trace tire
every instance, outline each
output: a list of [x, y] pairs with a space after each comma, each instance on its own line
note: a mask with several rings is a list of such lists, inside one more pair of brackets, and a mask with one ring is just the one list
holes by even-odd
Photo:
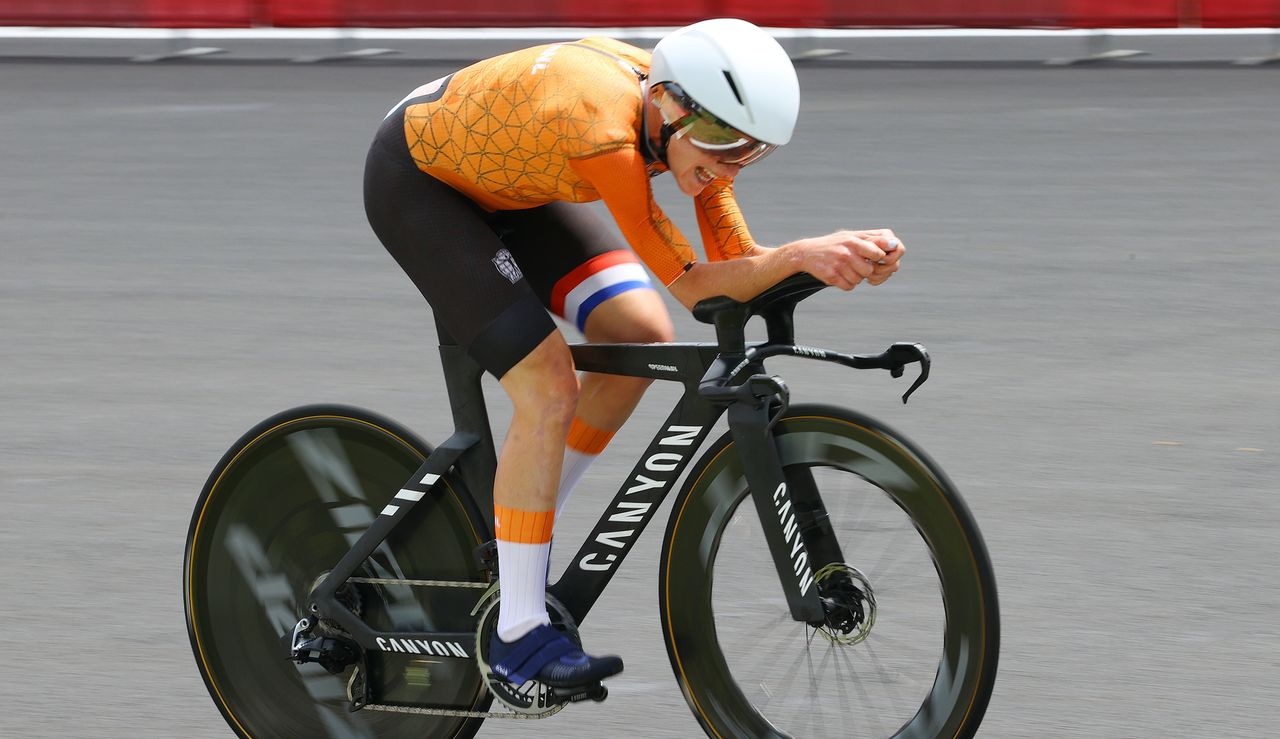
[[[774, 434], [790, 487], [796, 490], [798, 476], [813, 475], [846, 564], [865, 574], [876, 603], [869, 632], [860, 644], [829, 626], [816, 629], [790, 616], [730, 434], [723, 435], [696, 464], [676, 500], [664, 542], [659, 583], [664, 635], [673, 670], [693, 714], [710, 737], [966, 737], [974, 734], [986, 710], [995, 679], [999, 647], [999, 614], [994, 574], [982, 538], [966, 506], [943, 472], [913, 445], [874, 420], [839, 407], [795, 406], [775, 425]], [[837, 587], [830, 568], [815, 586], [822, 595]], [[827, 562], [811, 561], [814, 573]]]
[[[188, 631], [196, 662], [215, 704], [237, 736], [255, 739], [335, 737], [471, 737], [482, 720], [348, 709], [347, 684], [354, 667], [334, 676], [316, 664], [296, 665], [287, 659], [291, 635], [313, 586], [342, 556], [428, 456], [431, 449], [410, 432], [391, 421], [359, 409], [337, 406], [309, 406], [274, 415], [243, 436], [224, 456], [210, 476], [196, 505], [187, 540], [184, 571], [184, 596]], [[488, 581], [474, 561], [474, 548], [490, 537], [466, 490], [449, 475], [433, 490], [434, 500], [419, 503], [356, 573], [368, 577]], [[366, 654], [372, 686], [381, 703], [415, 703], [483, 712], [491, 702], [473, 660], [429, 660], [371, 651]], [[465, 631], [475, 628], [470, 612], [479, 591], [463, 588], [414, 588], [360, 583], [344, 586], [339, 595], [375, 629]], [[321, 621], [321, 629], [338, 629], [337, 625]]]

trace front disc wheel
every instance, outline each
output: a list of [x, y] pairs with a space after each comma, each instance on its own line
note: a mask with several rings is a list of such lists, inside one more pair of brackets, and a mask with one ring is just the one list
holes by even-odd
[[784, 598], [742, 467], [728, 433], [712, 447], [677, 499], [664, 546], [659, 582], [664, 631], [671, 663], [693, 713], [710, 737], [971, 737], [981, 720], [994, 685], [1000, 624], [994, 578], [985, 546], [967, 509], [943, 473], [923, 453], [875, 421], [846, 410], [825, 406], [795, 407], [777, 423], [774, 433], [790, 489], [811, 485], [826, 508], [825, 530], [838, 541], [839, 560], [820, 561], [824, 547], [806, 547], [816, 560], [792, 559], [809, 573], [825, 609], [822, 623], [795, 622]]

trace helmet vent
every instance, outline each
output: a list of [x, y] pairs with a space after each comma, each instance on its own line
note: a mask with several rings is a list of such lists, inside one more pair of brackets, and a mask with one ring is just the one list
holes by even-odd
[[725, 78], [732, 92], [740, 105], [745, 105], [741, 95], [738, 90], [733, 78], [728, 70], [722, 70]]

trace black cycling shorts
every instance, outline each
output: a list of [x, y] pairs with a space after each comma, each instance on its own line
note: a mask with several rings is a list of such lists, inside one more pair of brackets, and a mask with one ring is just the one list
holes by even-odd
[[364, 176], [365, 211], [376, 235], [432, 306], [438, 322], [486, 370], [500, 378], [556, 329], [548, 309], [582, 329], [591, 310], [608, 298], [631, 289], [650, 288], [647, 274], [627, 245], [584, 204], [556, 202], [530, 209], [488, 212], [450, 186], [419, 170], [410, 157], [402, 127], [402, 109], [388, 115], [369, 149]]

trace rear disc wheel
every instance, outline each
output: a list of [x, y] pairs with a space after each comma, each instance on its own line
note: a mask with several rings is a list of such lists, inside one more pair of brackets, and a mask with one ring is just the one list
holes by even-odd
[[[327, 406], [296, 409], [269, 419], [240, 439], [215, 468], [197, 504], [188, 537], [184, 575], [187, 624], [195, 658], [212, 698], [238, 737], [318, 737], [470, 737], [482, 719], [349, 710], [348, 690], [355, 664], [334, 675], [316, 664], [297, 665], [286, 659], [292, 634], [315, 583], [333, 567], [431, 452], [421, 440], [390, 420], [353, 408]], [[356, 577], [487, 582], [472, 553], [487, 537], [473, 503], [458, 482], [445, 477], [359, 569]], [[470, 711], [485, 711], [490, 700], [472, 660], [367, 652], [367, 675], [379, 702], [424, 705]], [[338, 598], [376, 630], [468, 631], [475, 627], [470, 612], [479, 591], [467, 588], [413, 587], [391, 584], [347, 583]], [[337, 630], [336, 624], [321, 622], [321, 631]]]

